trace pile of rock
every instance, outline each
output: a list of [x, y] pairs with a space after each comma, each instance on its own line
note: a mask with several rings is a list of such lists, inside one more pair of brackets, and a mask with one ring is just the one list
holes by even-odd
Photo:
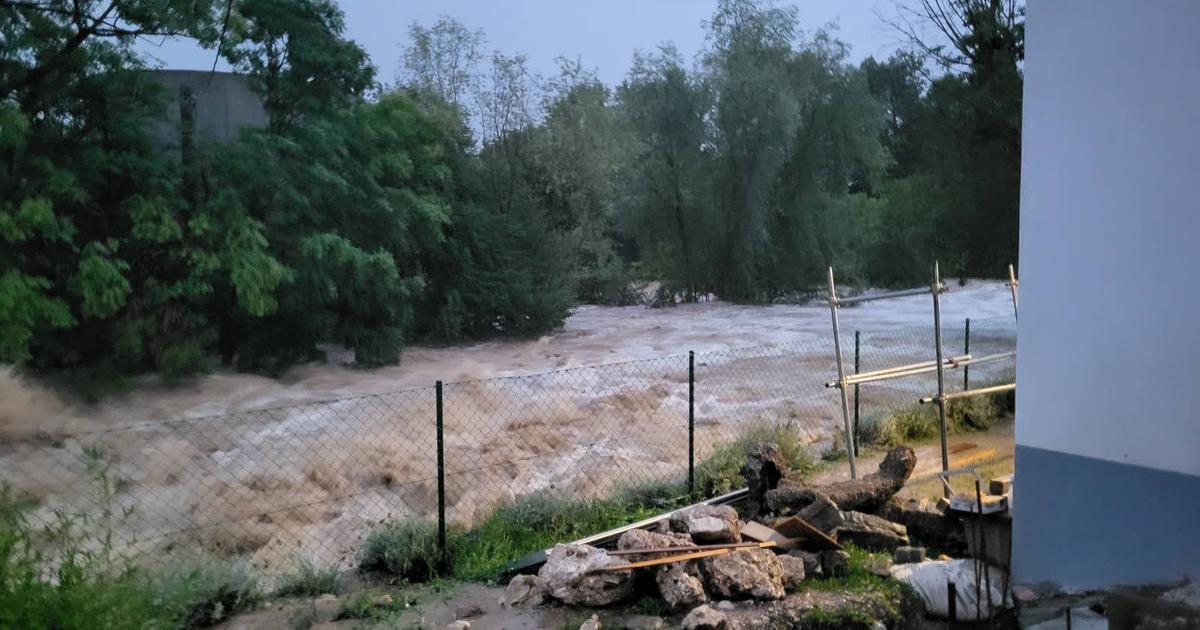
[[[944, 541], [962, 532], [939, 508], [925, 505], [902, 505], [893, 499], [915, 469], [915, 453], [905, 446], [889, 451], [878, 471], [860, 479], [822, 485], [809, 485], [799, 476], [789, 475], [774, 444], [755, 446], [743, 471], [750, 491], [742, 516], [731, 506], [699, 505], [672, 514], [653, 530], [625, 531], [616, 542], [616, 553], [584, 544], [560, 544], [551, 551], [537, 575], [517, 575], [508, 586], [504, 602], [511, 606], [538, 605], [552, 601], [571, 606], [605, 607], [652, 593], [684, 617], [684, 628], [723, 628], [725, 617], [749, 610], [778, 612], [793, 604], [822, 606], [820, 589], [790, 596], [804, 589], [804, 580], [814, 577], [837, 577], [849, 572], [849, 556], [842, 548], [843, 543], [895, 553], [896, 562], [922, 562], [925, 550], [910, 546], [909, 531], [914, 529], [922, 540]], [[766, 541], [766, 545], [711, 550], [711, 546]], [[884, 556], [881, 566], [868, 568], [881, 576], [890, 576], [891, 564]]]
[[608, 571], [604, 569], [679, 554], [664, 550], [690, 548], [694, 546], [741, 542], [741, 522], [735, 509], [727, 506], [698, 506], [672, 515], [665, 531], [630, 530], [621, 535], [616, 546], [622, 552], [635, 552], [641, 549], [656, 550], [650, 553], [627, 553], [618, 557], [590, 545], [568, 544], [555, 546], [536, 576], [524, 575], [515, 577], [509, 585], [505, 598], [510, 605], [536, 605], [550, 599], [572, 606], [607, 606], [646, 592], [644, 587], [650, 587], [674, 610], [690, 609], [710, 601], [755, 599], [760, 600], [780, 599], [805, 578], [805, 562], [797, 557], [778, 556], [769, 549], [753, 548], [736, 549], [723, 554], [625, 571]]

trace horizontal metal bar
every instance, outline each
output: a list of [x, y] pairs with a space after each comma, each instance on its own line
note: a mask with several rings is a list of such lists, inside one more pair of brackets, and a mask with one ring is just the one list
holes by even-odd
[[[930, 287], [919, 288], [871, 294], [866, 294], [836, 299], [836, 305], [840, 306], [871, 301], [913, 296], [929, 294], [932, 292]], [[939, 293], [943, 293], [948, 289], [943, 283], [939, 288]]]
[[[943, 396], [943, 400], [949, 400], [958, 399], [1003, 392], [1008, 391], [1012, 391], [1016, 389], [1015, 383], [1006, 384], [970, 390], [948, 393]], [[932, 396], [919, 399], [920, 404], [928, 404], [936, 401], [937, 397]]]
[[[937, 367], [936, 361], [927, 361], [885, 369], [851, 375], [846, 377], [846, 385], [860, 384], [909, 376], [936, 371]], [[947, 358], [943, 362], [944, 367], [954, 368], [965, 363], [971, 359], [970, 355], [958, 355], [960, 356]], [[826, 388], [834, 388], [839, 386], [838, 382], [832, 381], [825, 384]]]

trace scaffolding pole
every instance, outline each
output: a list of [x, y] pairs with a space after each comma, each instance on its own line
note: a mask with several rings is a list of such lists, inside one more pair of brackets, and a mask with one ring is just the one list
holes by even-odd
[[[976, 389], [957, 392], [947, 394], [943, 397], [946, 401], [972, 397], [982, 395], [994, 394], [1009, 391], [1015, 391], [1016, 387], [1015, 383], [1004, 384]], [[920, 404], [926, 404], [937, 401], [937, 398], [930, 396], [919, 399]]]
[[1014, 311], [1014, 319], [1018, 319], [1018, 282], [1013, 264], [1008, 264], [1009, 278], [1009, 282], [1007, 283], [1010, 288]]
[[937, 394], [941, 448], [942, 470], [949, 470], [948, 438], [947, 434], [943, 358], [940, 304], [941, 281], [938, 261], [934, 260], [931, 289], [933, 302], [935, 349], [937, 381]]
[[[855, 385], [923, 374], [937, 370], [934, 360], [886, 369], [850, 375], [846, 377], [846, 386]], [[970, 355], [960, 355], [947, 358], [943, 361], [944, 367], [951, 369], [965, 368], [972, 365], [1013, 357], [1017, 354], [1014, 350], [1000, 353], [978, 357]], [[836, 380], [825, 383], [825, 388], [832, 388], [841, 386]]]
[[834, 277], [833, 268], [829, 266], [828, 271], [829, 297], [839, 386], [840, 399], [844, 422], [845, 439], [851, 478], [856, 480], [855, 449], [855, 437], [851, 431], [848, 394], [841, 346], [838, 311], [839, 305]]

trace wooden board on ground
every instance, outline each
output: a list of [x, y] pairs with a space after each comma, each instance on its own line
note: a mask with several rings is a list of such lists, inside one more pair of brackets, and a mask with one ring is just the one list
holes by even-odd
[[951, 445], [948, 450], [949, 454], [956, 454], [976, 448], [978, 446], [974, 443], [965, 442], [967, 443], [959, 443]]
[[605, 573], [630, 570], [702, 558], [728, 554], [747, 549], [752, 549], [774, 547], [774, 542], [768, 541], [759, 543], [750, 547], [731, 547], [681, 554], [619, 565], [604, 567], [596, 571]]
[[785, 537], [799, 541], [808, 542], [819, 549], [833, 549], [842, 550], [843, 548], [838, 542], [819, 529], [813, 526], [803, 519], [797, 516], [792, 516], [781, 520], [774, 523], [774, 530]]
[[753, 541], [764, 542], [769, 541], [774, 542], [776, 547], [786, 551], [795, 548], [795, 539], [784, 536], [776, 530], [760, 523], [752, 521], [749, 521], [744, 523], [741, 529], [741, 534], [743, 538], [747, 538]]
[[675, 554], [687, 552], [702, 551], [718, 549], [757, 548], [760, 541], [751, 542], [735, 543], [729, 543], [705, 545], [694, 545], [675, 547], [667, 547], [635, 549], [615, 550], [606, 552], [612, 556], [637, 555], [663, 553], [668, 553]]

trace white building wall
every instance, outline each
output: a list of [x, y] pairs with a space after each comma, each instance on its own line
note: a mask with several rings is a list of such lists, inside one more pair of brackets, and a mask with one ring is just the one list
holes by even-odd
[[[1050, 579], [1080, 586], [1173, 578], [1200, 567], [1200, 543], [1193, 542], [1200, 511], [1200, 336], [1200, 1], [1034, 0], [1028, 6], [1023, 141], [1020, 250], [1021, 304], [1018, 343], [1018, 366], [1016, 534], [1018, 578], [1027, 581]], [[1147, 566], [1118, 566], [1130, 561], [1104, 557], [1103, 544], [1157, 545]], [[1164, 516], [1191, 530], [1190, 543], [1148, 539], [1144, 522]], [[1112, 521], [1103, 534], [1070, 553], [1071, 537], [1094, 536], [1097, 518]], [[1155, 509], [1170, 512], [1126, 515], [1141, 500], [1154, 501]], [[1073, 508], [1079, 498], [1108, 505], [1112, 511]], [[1158, 496], [1169, 489], [1183, 496]]]

